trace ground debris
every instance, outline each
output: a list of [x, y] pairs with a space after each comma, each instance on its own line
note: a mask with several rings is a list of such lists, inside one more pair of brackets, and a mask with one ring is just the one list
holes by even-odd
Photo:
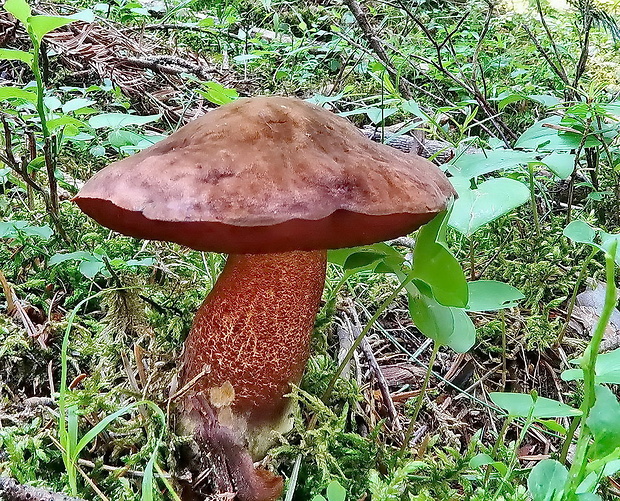
[[82, 499], [68, 496], [64, 494], [51, 492], [43, 489], [19, 484], [14, 479], [6, 477], [0, 477], [0, 500], [5, 501], [85, 501]]

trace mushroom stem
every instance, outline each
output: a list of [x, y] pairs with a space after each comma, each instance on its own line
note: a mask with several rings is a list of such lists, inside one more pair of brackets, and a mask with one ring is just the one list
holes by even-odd
[[299, 383], [309, 356], [312, 329], [321, 298], [326, 272], [326, 250], [263, 254], [231, 254], [219, 278], [197, 313], [185, 345], [181, 373], [181, 384], [185, 385], [202, 372], [206, 374], [197, 380], [189, 391], [182, 410], [185, 432], [205, 424], [194, 421], [208, 418], [204, 412], [197, 412], [191, 398], [198, 396], [206, 401], [212, 410], [218, 427], [224, 426], [233, 431], [241, 443], [245, 442], [251, 455], [256, 459], [263, 455], [270, 444], [273, 429], [283, 431], [289, 421], [286, 394], [290, 392], [292, 383]]

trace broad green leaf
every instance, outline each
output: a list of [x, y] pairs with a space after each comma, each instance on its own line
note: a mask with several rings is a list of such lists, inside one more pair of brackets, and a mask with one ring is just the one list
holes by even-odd
[[76, 127], [85, 127], [86, 125], [85, 123], [79, 120], [69, 116], [61, 116], [61, 117], [47, 121], [47, 125], [49, 130], [53, 132], [58, 129], [68, 125], [72, 125]]
[[555, 460], [545, 459], [537, 464], [529, 474], [527, 482], [529, 492], [532, 497], [533, 501], [552, 501], [559, 500], [564, 491], [564, 487], [568, 480], [568, 471], [562, 464]]
[[327, 496], [329, 501], [346, 501], [346, 490], [340, 484], [337, 480], [333, 480], [328, 484], [327, 491]]
[[378, 252], [370, 250], [366, 250], [351, 254], [347, 257], [343, 265], [344, 270], [349, 270], [370, 267], [370, 265], [373, 265], [385, 257], [385, 254]]
[[140, 142], [145, 137], [141, 134], [140, 134], [125, 130], [114, 129], [109, 133], [107, 138], [109, 143], [116, 148], [120, 148], [124, 146], [134, 146]]
[[92, 253], [84, 251], [74, 251], [76, 252], [64, 253], [57, 253], [50, 257], [48, 261], [48, 265], [54, 265], [70, 260], [83, 260], [96, 259]]
[[37, 102], [37, 93], [14, 87], [0, 87], [0, 100], [10, 99], [13, 98], [22, 99], [30, 102], [34, 104]]
[[529, 189], [521, 182], [506, 178], [496, 178], [490, 179], [480, 184], [477, 189], [471, 190], [468, 179], [460, 177], [451, 177], [451, 181], [460, 196], [454, 203], [449, 221], [449, 225], [465, 235], [471, 235], [481, 227], [486, 224], [508, 213], [513, 209], [525, 203], [529, 198]]
[[556, 176], [562, 179], [568, 179], [572, 174], [575, 167], [575, 154], [563, 152], [553, 152], [541, 160]]
[[[620, 460], [611, 460], [605, 464], [602, 473], [599, 468], [598, 468], [590, 472], [587, 476], [576, 489], [576, 494], [582, 493], [593, 492], [597, 490], [601, 477], [606, 477], [614, 475], [620, 470]], [[603, 460], [606, 461], [607, 458]]]
[[409, 294], [409, 311], [415, 325], [424, 335], [432, 339], [439, 344], [447, 346], [458, 352], [466, 352], [472, 347], [475, 341], [475, 327], [463, 309], [444, 306], [440, 304], [431, 297], [422, 293], [415, 295]]
[[412, 100], [404, 101], [401, 105], [404, 111], [408, 112], [417, 117], [426, 120], [428, 117], [422, 110], [416, 101]]
[[21, 234], [27, 236], [33, 236], [41, 238], [45, 240], [49, 239], [53, 233], [52, 229], [47, 225], [39, 226], [35, 225], [31, 225], [28, 221], [16, 220], [14, 221], [0, 222], [0, 238], [17, 238]]
[[131, 259], [126, 261], [125, 264], [127, 266], [151, 266], [155, 263], [155, 259], [151, 257], [146, 257], [148, 258], [138, 259]]
[[414, 262], [411, 276], [424, 282], [430, 287], [433, 297], [441, 304], [447, 306], [466, 307], [468, 299], [468, 288], [466, 279], [459, 263], [445, 245], [445, 234], [448, 212], [443, 212], [421, 228], [417, 236], [414, 252]]
[[68, 101], [62, 105], [62, 109], [63, 113], [68, 113], [76, 111], [90, 106], [97, 103], [95, 101], [90, 99], [84, 98], [75, 98]]
[[29, 18], [30, 30], [37, 40], [40, 42], [46, 34], [58, 28], [73, 22], [73, 19], [59, 16], [37, 15]]
[[0, 49], [0, 59], [7, 60], [18, 60], [23, 62], [32, 67], [33, 59], [33, 54], [22, 50], [12, 49]]
[[596, 231], [589, 225], [583, 221], [579, 220], [575, 220], [568, 224], [563, 231], [563, 235], [572, 240], [579, 243], [585, 243], [590, 244], [594, 243], [594, 239], [596, 238]]
[[491, 392], [489, 395], [494, 404], [507, 411], [510, 416], [515, 417], [526, 417], [530, 416], [530, 411], [533, 418], [546, 418], [569, 417], [581, 415], [580, 411], [560, 402], [543, 397], [537, 397], [535, 403], [533, 397], [529, 394], [502, 392]]
[[312, 501], [327, 501], [323, 495], [317, 494], [312, 499]]
[[[404, 258], [397, 250], [384, 243], [378, 243], [372, 245], [349, 248], [337, 249], [328, 251], [328, 258], [329, 262], [345, 268], [346, 265], [349, 271], [359, 272], [364, 270], [380, 272], [384, 272], [400, 273], [399, 279], [405, 279], [402, 270], [402, 265]], [[381, 254], [381, 259], [375, 259], [373, 258]], [[361, 256], [351, 257], [357, 254], [361, 254]], [[345, 265], [350, 258], [352, 259]]]
[[88, 278], [92, 278], [100, 272], [105, 266], [103, 262], [104, 261], [96, 260], [85, 260], [80, 263], [78, 269], [84, 276]]
[[536, 160], [536, 154], [532, 152], [527, 152], [515, 150], [499, 149], [497, 150], [489, 150], [482, 153], [464, 154], [454, 158], [448, 165], [448, 170], [452, 175], [467, 178], [471, 178], [499, 170], [516, 167]]
[[525, 297], [519, 290], [505, 283], [491, 280], [480, 280], [468, 282], [469, 294], [469, 300], [467, 310], [479, 312], [486, 311], [495, 311], [500, 309], [509, 308], [517, 306], [519, 300]]
[[616, 243], [616, 246], [614, 259], [616, 263], [620, 265], [620, 234], [611, 234], [601, 230], [599, 232], [601, 240], [601, 248], [605, 250], [605, 252], [610, 253], [613, 244]]
[[526, 97], [533, 101], [540, 103], [546, 107], [550, 107], [558, 105], [562, 101], [555, 96], [546, 94], [541, 95], [531, 94]]
[[73, 14], [66, 16], [68, 18], [75, 21], [76, 20], [82, 21], [88, 23], [93, 22], [95, 17], [93, 9], [84, 9]]
[[601, 458], [613, 452], [620, 447], [620, 404], [611, 390], [605, 386], [597, 385], [595, 388], [595, 394], [596, 398], [595, 403], [588, 417], [587, 424], [594, 437], [594, 441], [588, 452], [589, 458], [594, 459]]
[[126, 126], [135, 125], [142, 125], [156, 121], [160, 118], [160, 115], [153, 115], [143, 116], [118, 113], [106, 113], [94, 116], [89, 119], [89, 125], [94, 128], [107, 128], [118, 129]]
[[199, 90], [199, 93], [208, 100], [213, 103], [218, 105], [222, 105], [235, 100], [240, 96], [235, 89], [226, 87], [216, 82], [205, 82], [203, 85], [207, 90]]
[[[528, 149], [544, 151], [565, 150], [575, 149], [579, 147], [583, 136], [574, 132], [566, 132], [560, 131], [553, 127], [561, 126], [562, 117], [558, 116], [551, 116], [537, 122], [528, 128], [519, 138], [514, 146], [516, 148]], [[587, 146], [596, 146], [600, 144], [598, 140], [590, 138], [585, 142]]]
[[507, 465], [501, 462], [493, 460], [489, 455], [482, 453], [475, 456], [471, 459], [469, 464], [470, 468], [477, 469], [489, 465], [494, 467], [501, 475], [505, 475], [507, 471]]
[[47, 224], [42, 226], [27, 226], [21, 229], [25, 235], [30, 236], [35, 236], [47, 240], [53, 235], [53, 231]]
[[398, 112], [398, 109], [394, 108], [386, 108], [370, 107], [365, 110], [365, 113], [370, 120], [374, 125], [380, 124], [382, 122], [387, 118], [392, 115]]
[[554, 432], [558, 433], [562, 435], [566, 435], [567, 433], [567, 429], [556, 421], [552, 419], [544, 420], [546, 419], [539, 419], [538, 422], [543, 425], [548, 429]]
[[11, 14], [25, 25], [29, 24], [28, 23], [28, 19], [31, 15], [31, 10], [29, 4], [24, 0], [6, 0], [4, 4], [4, 9]]
[[[620, 384], [620, 348], [610, 352], [598, 355], [595, 368], [595, 382], [598, 384]], [[564, 381], [583, 380], [583, 369], [569, 369], [562, 372], [561, 377]], [[578, 363], [578, 360], [571, 360], [571, 363]]]

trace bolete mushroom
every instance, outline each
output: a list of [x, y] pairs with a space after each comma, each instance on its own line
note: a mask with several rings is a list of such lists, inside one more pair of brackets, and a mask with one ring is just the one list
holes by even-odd
[[429, 161], [368, 140], [350, 122], [322, 108], [294, 98], [260, 97], [238, 100], [210, 112], [142, 152], [107, 166], [88, 181], [74, 199], [81, 209], [104, 226], [138, 238], [173, 241], [195, 249], [230, 254], [223, 271], [198, 312], [185, 343], [181, 367], [181, 385], [192, 383], [182, 411], [186, 429], [192, 429], [212, 448], [222, 450], [234, 480], [238, 499], [245, 501], [275, 499], [281, 489], [281, 479], [253, 469], [248, 455], [239, 449], [246, 446], [255, 460], [269, 447], [271, 431], [282, 428], [287, 420], [287, 392], [301, 379], [309, 354], [310, 338], [325, 279], [326, 249], [369, 244], [410, 233], [442, 211], [455, 191], [443, 173]]

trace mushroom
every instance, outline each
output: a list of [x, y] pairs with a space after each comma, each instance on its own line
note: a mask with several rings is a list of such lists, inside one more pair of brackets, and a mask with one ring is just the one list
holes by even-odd
[[300, 381], [308, 358], [313, 323], [320, 301], [326, 273], [326, 249], [365, 245], [410, 233], [442, 211], [455, 191], [443, 173], [430, 162], [414, 154], [406, 154], [367, 139], [350, 122], [322, 108], [294, 98], [262, 97], [237, 100], [210, 112], [140, 153], [109, 165], [90, 179], [74, 199], [83, 211], [108, 228], [139, 238], [172, 241], [199, 250], [229, 253], [225, 268], [197, 313], [185, 343], [181, 366], [181, 384], [190, 386], [181, 408], [182, 424], [211, 449], [221, 450], [236, 485], [237, 498], [243, 501], [275, 500], [281, 489], [281, 478], [262, 470], [254, 470], [250, 458], [259, 459], [270, 445], [273, 429], [286, 430], [289, 419], [287, 392]]

